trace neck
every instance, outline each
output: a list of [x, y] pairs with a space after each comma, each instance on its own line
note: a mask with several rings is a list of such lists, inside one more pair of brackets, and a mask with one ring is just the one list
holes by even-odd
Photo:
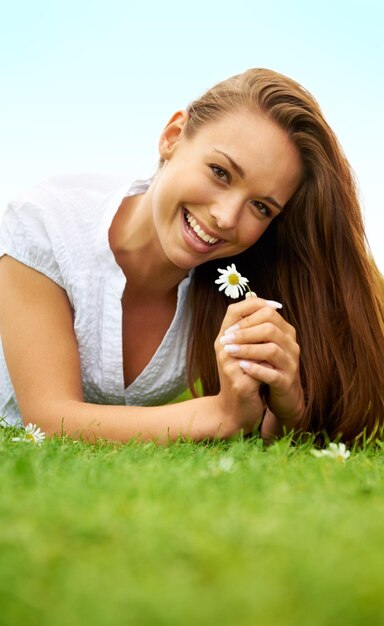
[[156, 298], [160, 298], [173, 292], [182, 279], [187, 275], [188, 271], [173, 265], [165, 255], [159, 242], [153, 222], [150, 193], [146, 192], [145, 194], [124, 198], [112, 222], [109, 232], [110, 247], [127, 280], [127, 289], [134, 294]]

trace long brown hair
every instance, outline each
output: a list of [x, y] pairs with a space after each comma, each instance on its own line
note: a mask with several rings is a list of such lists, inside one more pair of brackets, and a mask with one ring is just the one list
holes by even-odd
[[[188, 107], [189, 117], [185, 130], [186, 136], [192, 136], [201, 126], [242, 108], [262, 112], [284, 129], [300, 152], [304, 172], [302, 184], [281, 213], [253, 246], [235, 258], [236, 265], [250, 280], [251, 286], [259, 296], [284, 302], [283, 315], [297, 330], [297, 339], [301, 349], [300, 365], [306, 405], [302, 426], [304, 430], [332, 438], [341, 437], [345, 441], [351, 441], [365, 433], [368, 437], [382, 430], [384, 422], [384, 332], [383, 309], [384, 297], [383, 280], [369, 253], [352, 171], [334, 134], [324, 119], [317, 103], [311, 95], [295, 81], [273, 71], [262, 69], [251, 69], [216, 85]], [[223, 319], [228, 302], [214, 284], [218, 267], [225, 265], [225, 260], [205, 263], [195, 269], [192, 299], [192, 324], [189, 344], [188, 373], [190, 387], [199, 377], [205, 394], [216, 394], [219, 390], [219, 381], [213, 345]]]

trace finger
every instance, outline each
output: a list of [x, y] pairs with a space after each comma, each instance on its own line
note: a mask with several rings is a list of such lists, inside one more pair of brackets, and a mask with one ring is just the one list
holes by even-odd
[[239, 360], [222, 346], [216, 342], [217, 347], [216, 358], [217, 363], [219, 370], [220, 377], [225, 376], [229, 379], [234, 379], [238, 376], [242, 376], [243, 372], [239, 372], [238, 364]]
[[222, 327], [226, 329], [240, 322], [244, 318], [261, 309], [266, 308], [270, 310], [274, 310], [282, 306], [279, 302], [269, 301], [256, 297], [251, 297], [236, 303], [228, 306], [226, 314], [224, 318]]
[[260, 362], [264, 361], [276, 369], [286, 372], [290, 374], [296, 371], [295, 361], [291, 355], [284, 351], [281, 347], [274, 343], [269, 343], [265, 344], [247, 345], [232, 344], [224, 346], [224, 352], [239, 360], [247, 360]]
[[293, 350], [296, 344], [290, 332], [288, 334], [286, 327], [283, 331], [277, 326], [271, 322], [266, 322], [255, 326], [251, 326], [245, 329], [233, 330], [219, 337], [219, 343], [224, 346], [230, 344], [236, 344], [240, 345], [245, 344], [275, 343], [284, 349], [289, 352]]
[[249, 328], [260, 326], [262, 324], [270, 324], [280, 329], [284, 333], [290, 336], [294, 340], [296, 341], [296, 329], [291, 325], [279, 314], [277, 310], [272, 309], [269, 307], [261, 307], [261, 308], [238, 321], [234, 330], [230, 329], [225, 331], [224, 334], [228, 334], [234, 331], [245, 330]]
[[222, 387], [224, 386], [226, 391], [230, 391], [237, 396], [247, 396], [250, 394], [258, 393], [261, 382], [254, 377], [247, 376], [246, 372], [241, 368], [239, 368], [239, 362], [231, 357], [227, 355], [222, 359], [220, 381]]
[[248, 360], [240, 360], [239, 363], [240, 369], [242, 369], [249, 377], [273, 387], [281, 389], [290, 387], [290, 381], [286, 381], [286, 378], [283, 373], [279, 370], [270, 366], [268, 363], [262, 362], [259, 363]]

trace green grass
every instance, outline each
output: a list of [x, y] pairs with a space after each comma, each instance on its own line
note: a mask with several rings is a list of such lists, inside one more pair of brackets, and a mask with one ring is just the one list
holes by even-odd
[[39, 447], [32, 444], [11, 442], [12, 429], [0, 429], [0, 626], [107, 626], [111, 625], [160, 626], [202, 625], [265, 626], [379, 626], [384, 623], [384, 449], [379, 443], [354, 452], [345, 463], [312, 457], [309, 444], [292, 446], [286, 438], [266, 449], [258, 438], [211, 444], [176, 443], [168, 448], [139, 443], [116, 445], [101, 441], [94, 445], [74, 442], [67, 438], [52, 438]]

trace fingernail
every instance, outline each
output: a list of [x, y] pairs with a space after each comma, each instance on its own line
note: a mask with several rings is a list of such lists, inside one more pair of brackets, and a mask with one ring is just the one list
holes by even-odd
[[276, 301], [270, 300], [265, 300], [266, 305], [272, 308], [276, 309], [280, 309], [284, 306], [282, 304]]
[[239, 351], [240, 350], [240, 346], [235, 344], [229, 344], [231, 345], [226, 345], [224, 346], [224, 350], [229, 353], [234, 353]]
[[224, 345], [232, 343], [235, 339], [235, 335], [232, 333], [231, 333], [220, 337], [220, 339], [219, 340], [222, 345]]
[[237, 324], [230, 326], [226, 331], [225, 329], [224, 335], [228, 335], [234, 331], [240, 330], [238, 329], [240, 328], [238, 324]]
[[247, 370], [249, 369], [251, 364], [250, 362], [245, 360], [242, 360], [238, 362], [240, 366], [243, 370]]
[[256, 297], [256, 293], [252, 291], [251, 292], [247, 292], [245, 296], [247, 298], [252, 297]]

